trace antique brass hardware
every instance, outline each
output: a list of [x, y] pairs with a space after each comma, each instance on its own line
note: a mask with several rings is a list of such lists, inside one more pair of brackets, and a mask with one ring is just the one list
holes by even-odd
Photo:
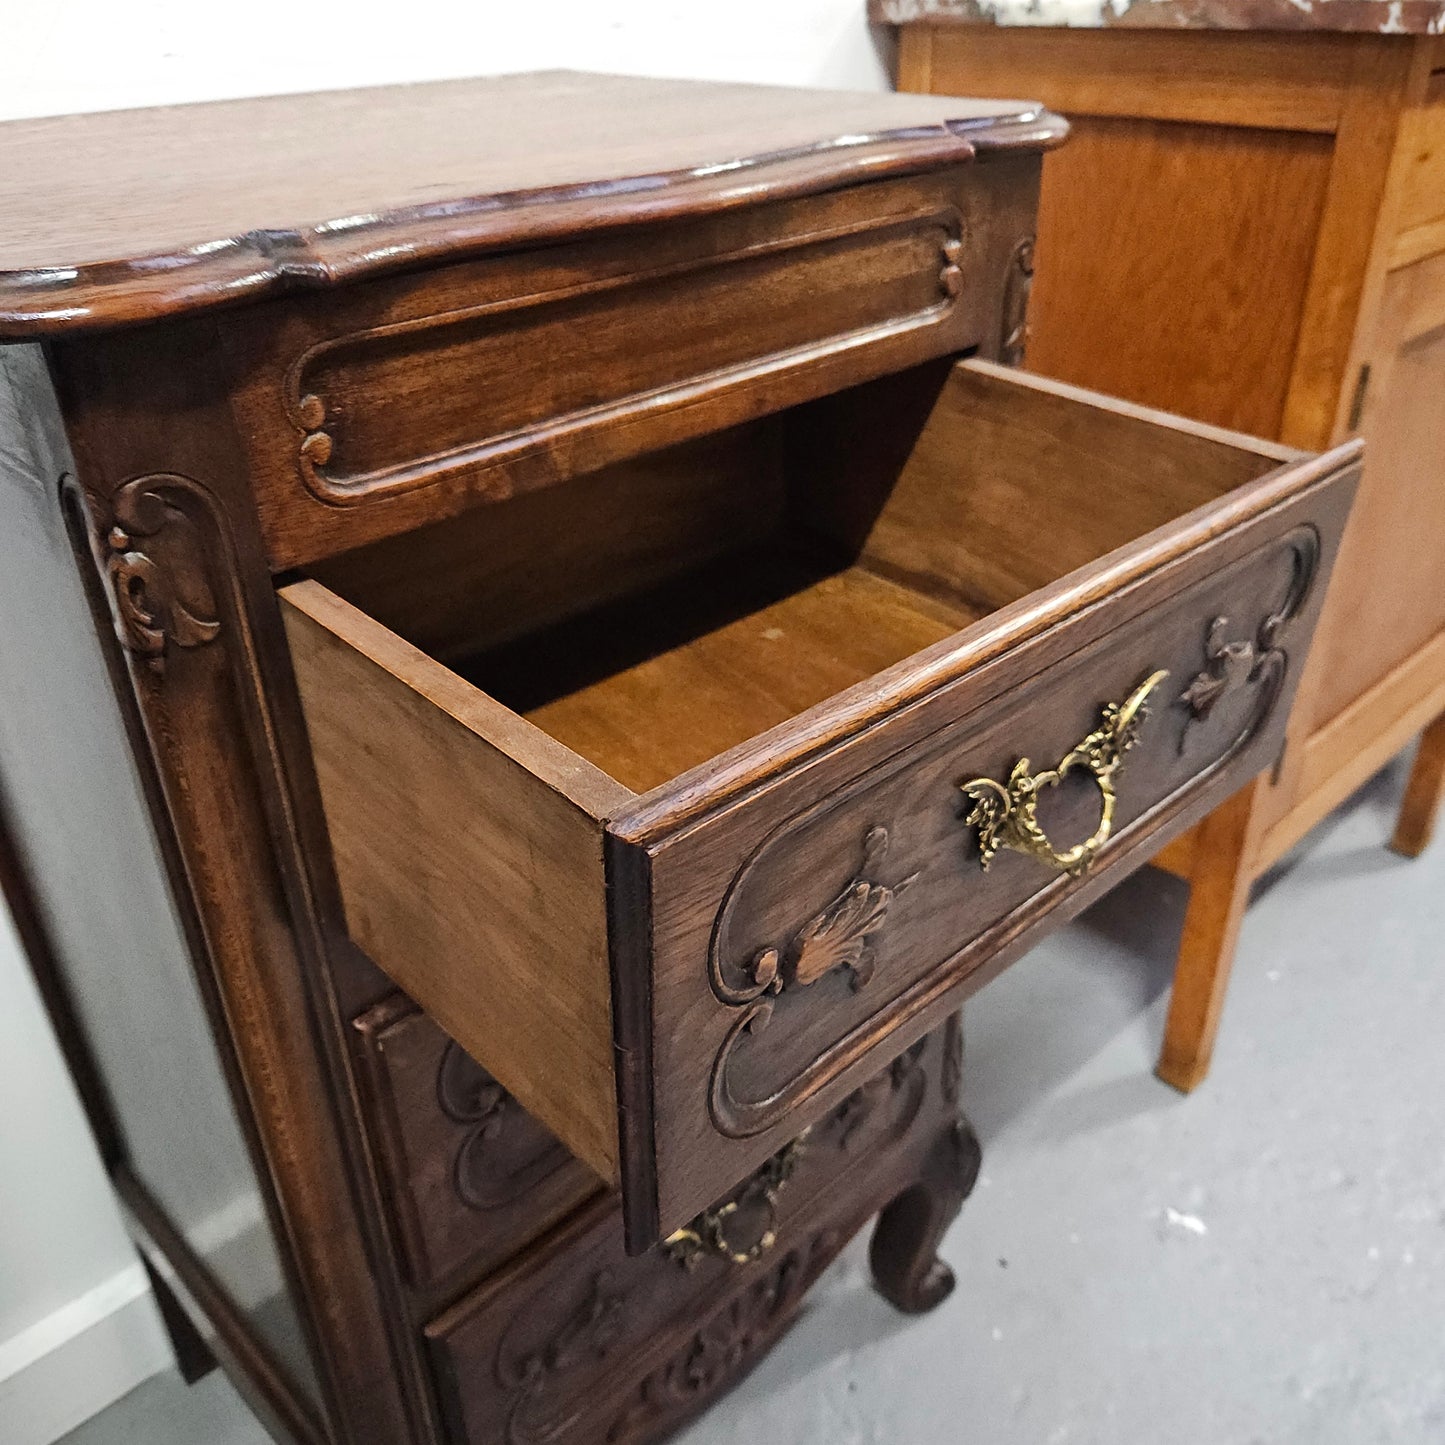
[[[976, 778], [960, 785], [963, 793], [975, 803], [964, 823], [977, 829], [981, 864], [986, 871], [999, 848], [1008, 848], [1034, 858], [1075, 878], [1084, 875], [1111, 834], [1116, 799], [1114, 779], [1126, 752], [1136, 743], [1140, 726], [1147, 715], [1148, 694], [1169, 675], [1158, 670], [1137, 686], [1124, 702], [1104, 705], [1101, 726], [1070, 750], [1054, 768], [1033, 774], [1029, 758], [1021, 758], [1014, 766], [1005, 785], [990, 778]], [[1037, 818], [1037, 799], [1042, 788], [1056, 786], [1066, 775], [1082, 768], [1094, 778], [1102, 797], [1100, 823], [1091, 837], [1062, 852], [1051, 844]]]
[[[734, 1199], [701, 1214], [688, 1225], [676, 1231], [665, 1240], [664, 1247], [669, 1256], [688, 1269], [694, 1268], [705, 1256], [719, 1257], [739, 1265], [750, 1264], [762, 1258], [776, 1243], [778, 1232], [777, 1208], [781, 1193], [805, 1152], [809, 1131], [805, 1130], [760, 1169]], [[762, 1212], [763, 1226], [751, 1243], [739, 1244], [729, 1238], [729, 1226], [736, 1217], [750, 1215], [755, 1209]]]

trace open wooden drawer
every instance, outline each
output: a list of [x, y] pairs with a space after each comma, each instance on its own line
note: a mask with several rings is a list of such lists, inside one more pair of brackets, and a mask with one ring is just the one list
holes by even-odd
[[931, 365], [346, 555], [281, 593], [351, 933], [373, 958], [574, 1152], [622, 1189], [630, 1249], [639, 1250], [689, 1220], [944, 1017], [969, 992], [1274, 759], [1359, 467], [1356, 445], [1313, 458], [976, 362]]

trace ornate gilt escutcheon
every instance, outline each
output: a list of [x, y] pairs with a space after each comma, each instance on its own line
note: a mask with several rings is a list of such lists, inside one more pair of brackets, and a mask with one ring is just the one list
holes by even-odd
[[[1005, 784], [990, 778], [976, 778], [959, 785], [974, 805], [964, 822], [978, 831], [980, 863], [986, 871], [1002, 847], [1024, 854], [1073, 877], [1083, 876], [1111, 834], [1116, 803], [1115, 778], [1126, 753], [1134, 746], [1148, 711], [1148, 696], [1169, 674], [1158, 670], [1137, 686], [1123, 702], [1104, 705], [1100, 726], [1067, 752], [1053, 768], [1034, 773], [1028, 757], [1018, 759]], [[1089, 839], [1061, 851], [1050, 842], [1036, 814], [1041, 790], [1057, 786], [1070, 772], [1086, 771], [1096, 783], [1102, 799], [1099, 825]]]
[[[669, 1256], [685, 1268], [692, 1269], [705, 1257], [720, 1258], [741, 1266], [760, 1260], [776, 1243], [778, 1235], [778, 1206], [781, 1193], [804, 1155], [810, 1131], [806, 1130], [757, 1171], [735, 1198], [696, 1217], [690, 1224], [670, 1235], [663, 1245]], [[738, 1223], [749, 1229], [750, 1237], [741, 1241], [733, 1232]]]

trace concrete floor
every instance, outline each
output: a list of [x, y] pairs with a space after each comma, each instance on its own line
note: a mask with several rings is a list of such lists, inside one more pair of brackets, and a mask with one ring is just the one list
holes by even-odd
[[[1187, 1101], [1151, 1077], [1185, 891], [1175, 881], [1147, 870], [989, 987], [968, 1009], [965, 1100], [986, 1147], [983, 1178], [944, 1250], [960, 1281], [954, 1297], [930, 1317], [906, 1321], [869, 1291], [861, 1242], [822, 1279], [796, 1329], [740, 1388], [679, 1438], [686, 1445], [1159, 1445], [1441, 1445], [1445, 1424], [1445, 845], [1411, 865], [1384, 850], [1404, 773], [1399, 765], [1373, 782], [1266, 881], [1247, 919], [1213, 1076]], [[217, 1376], [188, 1393], [173, 1376], [159, 1376], [67, 1439], [73, 1445], [261, 1445], [262, 1438]]]

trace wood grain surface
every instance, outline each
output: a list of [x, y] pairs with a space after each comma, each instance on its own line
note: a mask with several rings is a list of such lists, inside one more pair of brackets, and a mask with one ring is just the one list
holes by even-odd
[[127, 322], [300, 286], [327, 286], [358, 275], [615, 224], [714, 211], [881, 176], [955, 164], [992, 149], [1057, 143], [1062, 123], [1026, 105], [687, 82], [557, 72], [17, 121], [0, 126], [0, 338]]
[[600, 816], [627, 797], [625, 790], [313, 581], [285, 588], [282, 603], [351, 931], [363, 948], [475, 1055], [481, 1054], [519, 1100], [605, 1180], [617, 1177], [616, 1124]]

